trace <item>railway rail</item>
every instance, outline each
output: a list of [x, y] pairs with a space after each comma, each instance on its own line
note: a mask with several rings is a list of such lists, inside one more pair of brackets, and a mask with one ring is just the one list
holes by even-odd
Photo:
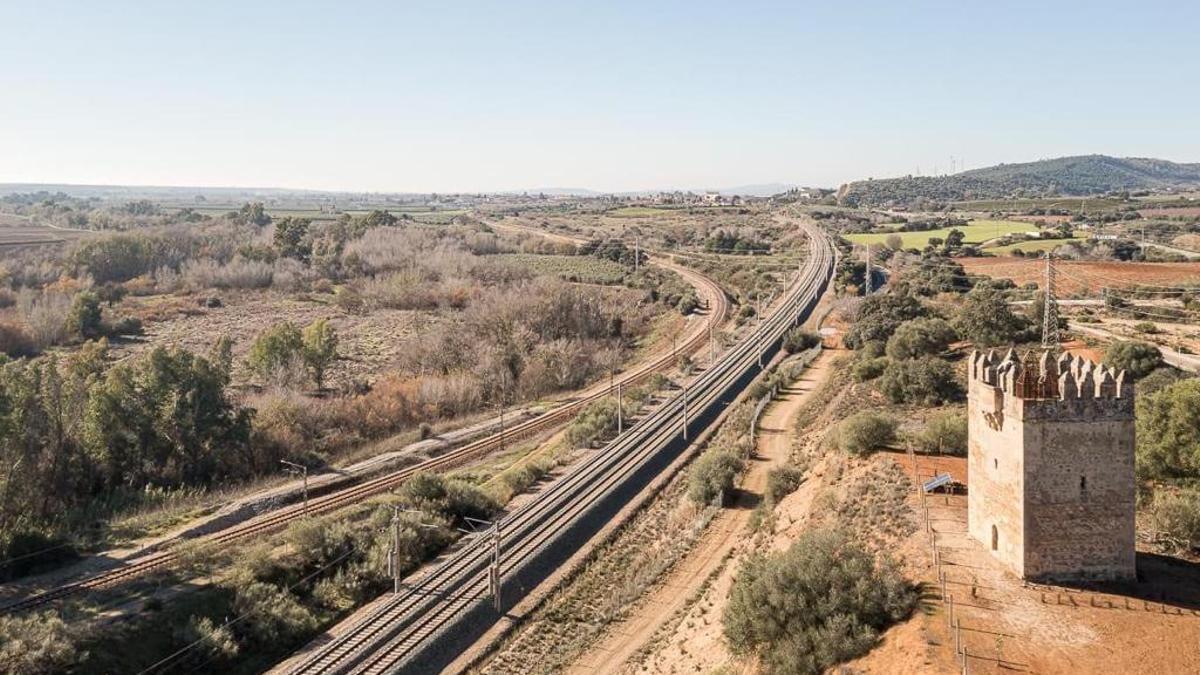
[[689, 386], [524, 505], [496, 523], [493, 533], [477, 535], [417, 582], [405, 588], [350, 624], [347, 629], [294, 665], [288, 672], [308, 675], [338, 673], [437, 673], [496, 620], [501, 612], [515, 604], [524, 589], [533, 588], [586, 541], [687, 447], [689, 434], [705, 428], [761, 370], [765, 358], [777, 350], [786, 331], [810, 313], [832, 278], [835, 253], [829, 240], [814, 227], [805, 226], [810, 238], [809, 258], [781, 306], [749, 336], [738, 343]]
[[[413, 475], [422, 472], [444, 472], [476, 460], [510, 443], [535, 436], [568, 422], [590, 404], [611, 394], [612, 388], [618, 381], [623, 387], [635, 386], [649, 380], [654, 374], [674, 367], [678, 354], [691, 354], [701, 349], [709, 338], [709, 332], [722, 322], [728, 312], [728, 299], [718, 284], [708, 277], [665, 261], [656, 261], [704, 287], [708, 296], [713, 298], [706, 321], [701, 323], [675, 348], [616, 377], [613, 382], [594, 385], [581, 396], [563, 403], [538, 416], [430, 459], [310, 500], [307, 504], [292, 504], [196, 539], [204, 545], [223, 546], [243, 541], [278, 530], [303, 517], [328, 513], [351, 505], [399, 486]], [[7, 615], [35, 609], [71, 596], [115, 587], [149, 573], [173, 566], [179, 560], [176, 551], [165, 549], [131, 559], [126, 564], [24, 598], [0, 607], [0, 615]]]

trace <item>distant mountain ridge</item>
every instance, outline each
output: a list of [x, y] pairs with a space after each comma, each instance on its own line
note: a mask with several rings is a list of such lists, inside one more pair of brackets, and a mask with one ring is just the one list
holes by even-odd
[[1024, 163], [998, 165], [945, 176], [910, 176], [901, 178], [855, 181], [842, 186], [838, 194], [839, 200], [846, 204], [880, 205], [899, 204], [922, 198], [944, 201], [953, 201], [1015, 197], [1080, 196], [1122, 191], [1162, 189], [1176, 187], [1200, 187], [1200, 163], [1181, 163], [1149, 158], [1119, 158], [1102, 155], [1087, 155], [1050, 159]]

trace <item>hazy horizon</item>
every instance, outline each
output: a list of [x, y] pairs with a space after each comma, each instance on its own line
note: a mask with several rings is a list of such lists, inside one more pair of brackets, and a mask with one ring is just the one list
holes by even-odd
[[602, 192], [719, 188], [768, 183], [831, 187], [856, 179], [950, 172], [990, 165], [1077, 154], [1154, 157], [1182, 162], [1200, 161], [1200, 141], [1192, 120], [1200, 94], [1188, 85], [1195, 62], [1187, 47], [1200, 10], [1196, 5], [1092, 3], [990, 7], [897, 6], [866, 2], [853, 8], [673, 3], [568, 7], [555, 3], [419, 5], [360, 4], [331, 8], [311, 3], [208, 4], [193, 7], [20, 3], [0, 7], [0, 20], [11, 29], [0, 47], [0, 83], [10, 98], [0, 115], [0, 183], [266, 188], [358, 192], [506, 192], [547, 188], [587, 189]]

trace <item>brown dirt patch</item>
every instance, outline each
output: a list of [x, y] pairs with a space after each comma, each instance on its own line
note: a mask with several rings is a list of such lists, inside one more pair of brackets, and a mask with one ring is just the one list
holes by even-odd
[[1200, 216], [1200, 207], [1183, 207], [1179, 208], [1161, 208], [1141, 209], [1137, 212], [1144, 217], [1195, 217]]
[[[1149, 263], [1097, 261], [1093, 262], [1059, 261], [1058, 266], [1061, 271], [1056, 282], [1059, 290], [1063, 295], [1078, 294], [1097, 294], [1103, 286], [1117, 287], [1141, 284], [1164, 285], [1194, 284], [1200, 281], [1200, 262], [1168, 263]], [[1045, 276], [1045, 263], [1038, 259], [1003, 258], [967, 258], [957, 259], [968, 273], [1011, 280], [1019, 286], [1030, 282], [1041, 285]]]
[[[220, 336], [227, 335], [234, 339], [234, 383], [244, 383], [251, 379], [244, 365], [244, 358], [257, 335], [273, 324], [286, 320], [302, 327], [318, 319], [327, 318], [338, 332], [340, 357], [330, 370], [327, 386], [335, 389], [357, 380], [369, 382], [384, 373], [397, 367], [404, 341], [420, 330], [427, 330], [437, 318], [433, 313], [401, 310], [378, 310], [365, 315], [348, 314], [324, 301], [330, 296], [315, 295], [312, 301], [274, 291], [212, 293], [201, 296], [153, 296], [129, 298], [123, 303], [123, 311], [141, 317], [145, 323], [145, 339], [114, 345], [118, 355], [142, 353], [154, 346], [180, 346], [198, 353], [205, 353]], [[200, 307], [199, 299], [209, 295], [220, 296], [222, 307]]]

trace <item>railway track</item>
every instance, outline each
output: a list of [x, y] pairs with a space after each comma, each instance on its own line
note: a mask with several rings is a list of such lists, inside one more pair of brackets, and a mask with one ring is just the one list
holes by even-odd
[[[310, 500], [306, 511], [304, 504], [289, 505], [197, 539], [202, 545], [225, 546], [281, 529], [299, 518], [332, 512], [397, 487], [413, 475], [422, 472], [444, 472], [476, 460], [510, 443], [538, 435], [570, 421], [589, 404], [610, 394], [613, 385], [601, 383], [590, 388], [581, 396], [561, 404], [543, 414], [425, 461]], [[0, 607], [0, 615], [7, 615], [35, 609], [71, 596], [115, 587], [149, 573], [173, 566], [178, 560], [178, 555], [170, 548], [134, 558], [122, 566], [92, 575], [22, 599]], [[706, 295], [716, 300], [709, 309], [706, 321], [697, 326], [675, 349], [618, 376], [614, 381], [626, 387], [643, 383], [656, 373], [673, 367], [679, 354], [691, 354], [703, 347], [708, 338], [708, 330], [722, 323], [728, 311], [728, 300], [719, 285], [708, 277], [665, 261], [656, 261], [706, 289]]]
[[814, 228], [807, 228], [810, 240], [809, 260], [781, 306], [748, 337], [730, 350], [687, 388], [496, 525], [493, 535], [478, 535], [415, 584], [403, 589], [287, 671], [307, 675], [340, 673], [426, 673], [440, 670], [500, 617], [492, 605], [492, 567], [497, 545], [501, 546], [498, 569], [501, 612], [516, 603], [526, 588], [533, 588], [586, 541], [632, 497], [687, 447], [689, 434], [706, 427], [760, 371], [765, 359], [777, 349], [785, 332], [812, 311], [832, 276], [835, 256], [830, 241]]

